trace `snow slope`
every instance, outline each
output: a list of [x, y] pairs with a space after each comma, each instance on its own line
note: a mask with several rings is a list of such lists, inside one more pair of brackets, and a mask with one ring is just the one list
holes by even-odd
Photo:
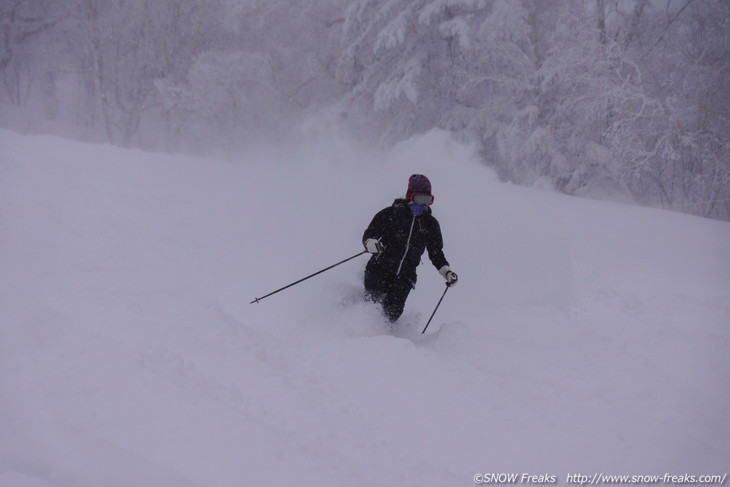
[[[259, 151], [235, 162], [208, 161], [0, 131], [0, 487], [194, 486], [473, 486], [473, 474], [511, 472], [555, 475], [564, 484], [567, 474], [719, 474], [730, 470], [730, 366], [730, 224], [649, 209], [574, 198], [502, 184], [463, 147], [438, 131], [404, 143], [388, 154], [376, 154], [343, 142]], [[423, 171], [432, 180], [448, 257], [461, 282], [446, 295], [432, 326], [437, 335], [422, 341], [417, 335], [445, 287], [426, 257], [401, 323], [416, 333], [385, 330], [375, 307], [357, 301], [365, 256], [251, 306], [249, 300], [361, 251], [360, 236], [373, 214], [402, 194], [409, 174]]]

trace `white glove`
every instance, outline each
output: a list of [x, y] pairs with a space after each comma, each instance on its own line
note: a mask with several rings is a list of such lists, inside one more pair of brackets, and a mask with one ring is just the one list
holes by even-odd
[[458, 277], [456, 273], [450, 270], [449, 266], [444, 266], [439, 269], [439, 273], [445, 278], [447, 286], [451, 287], [455, 285], [458, 281]]
[[372, 254], [379, 254], [385, 250], [385, 246], [378, 240], [370, 238], [365, 241], [364, 244], [367, 251]]

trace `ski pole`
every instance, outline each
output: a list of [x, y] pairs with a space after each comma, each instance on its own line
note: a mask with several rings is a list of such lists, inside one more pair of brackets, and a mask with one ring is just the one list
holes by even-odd
[[265, 298], [291, 287], [308, 279], [324, 272], [344, 263], [368, 252], [367, 250], [363, 250], [363, 251], [355, 255], [330, 266], [305, 277], [299, 280], [267, 294], [261, 297], [255, 299], [248, 304], [257, 303]]
[[422, 334], [424, 334], [435, 314], [445, 296], [446, 293], [451, 286], [447, 283], [446, 288], [440, 298], [436, 306], [436, 307], [430, 317], [422, 332]]

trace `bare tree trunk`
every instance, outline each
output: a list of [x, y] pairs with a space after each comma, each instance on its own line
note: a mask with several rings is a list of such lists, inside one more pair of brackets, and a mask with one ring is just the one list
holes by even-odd
[[98, 95], [107, 140], [112, 143], [114, 142], [114, 135], [109, 104], [108, 91], [104, 70], [104, 59], [102, 54], [101, 37], [101, 30], [99, 25], [97, 5], [94, 0], [86, 0], [87, 16], [91, 30], [90, 45], [94, 72], [93, 75]]
[[48, 120], [55, 121], [58, 117], [59, 105], [56, 87], [56, 72], [50, 70], [45, 74], [44, 87], [45, 115]]
[[638, 33], [639, 22], [645, 7], [647, 3], [647, 0], [639, 0], [636, 4], [634, 10], [631, 22], [627, 33], [624, 39], [623, 47], [625, 51], [629, 46]]
[[599, 32], [599, 41], [603, 47], [605, 52], [607, 45], [606, 17], [605, 12], [606, 7], [605, 0], [597, 0], [597, 25]]

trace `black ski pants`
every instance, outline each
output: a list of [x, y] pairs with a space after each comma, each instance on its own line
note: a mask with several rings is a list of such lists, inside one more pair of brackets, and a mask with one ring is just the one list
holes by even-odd
[[397, 277], [393, 275], [390, 276], [366, 269], [364, 279], [364, 285], [367, 298], [381, 305], [384, 313], [389, 322], [392, 324], [402, 315], [406, 300], [413, 286], [411, 280], [404, 276]]

